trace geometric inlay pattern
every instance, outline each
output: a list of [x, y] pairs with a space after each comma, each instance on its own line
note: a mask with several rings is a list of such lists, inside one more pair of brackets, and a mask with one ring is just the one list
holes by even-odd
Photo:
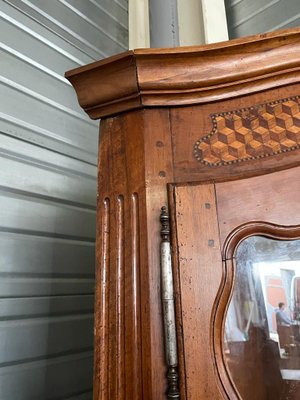
[[250, 107], [211, 115], [213, 128], [210, 133], [196, 142], [194, 149], [195, 158], [202, 163], [209, 166], [217, 166], [224, 165], [272, 156], [280, 153], [292, 151], [300, 148], [300, 96], [292, 97]]

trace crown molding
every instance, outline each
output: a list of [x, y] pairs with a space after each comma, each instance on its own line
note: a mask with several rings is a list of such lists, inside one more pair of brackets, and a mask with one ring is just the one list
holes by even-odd
[[205, 103], [232, 98], [272, 88], [300, 82], [300, 28], [297, 28], [202, 46], [182, 47], [167, 49], [139, 49], [123, 53], [67, 72], [65, 76], [71, 83], [76, 91], [79, 103], [92, 119], [97, 119], [136, 109], [148, 107], [180, 106]]

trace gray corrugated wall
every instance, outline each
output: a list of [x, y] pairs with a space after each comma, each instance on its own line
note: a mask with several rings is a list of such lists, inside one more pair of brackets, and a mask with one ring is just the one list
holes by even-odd
[[61, 399], [86, 400], [92, 398], [92, 360], [95, 218], [98, 123], [88, 119], [77, 105], [75, 92], [63, 76], [65, 71], [127, 49], [127, 0], [0, 0], [0, 257], [0, 400], [24, 400]]
[[244, 36], [282, 29], [286, 29], [292, 27], [300, 26], [300, 0], [225, 0], [229, 35], [230, 39]]

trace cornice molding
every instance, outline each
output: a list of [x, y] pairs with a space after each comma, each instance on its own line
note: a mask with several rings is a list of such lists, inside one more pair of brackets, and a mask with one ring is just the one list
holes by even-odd
[[203, 46], [199, 46], [164, 49], [141, 49], [130, 51], [69, 71], [65, 75], [75, 89], [81, 106], [92, 119], [98, 119], [134, 109], [157, 106], [176, 106], [206, 103], [232, 98], [298, 82], [300, 82], [300, 28], [265, 34]]

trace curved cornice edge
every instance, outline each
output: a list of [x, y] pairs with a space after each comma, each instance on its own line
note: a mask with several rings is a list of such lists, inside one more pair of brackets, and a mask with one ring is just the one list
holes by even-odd
[[235, 97], [294, 83], [300, 82], [300, 28], [259, 35], [205, 46], [187, 47], [167, 49], [140, 49], [123, 53], [68, 72], [65, 76], [75, 88], [80, 105], [88, 114], [91, 118], [96, 119], [139, 108], [158, 106], [175, 106], [206, 103]]

